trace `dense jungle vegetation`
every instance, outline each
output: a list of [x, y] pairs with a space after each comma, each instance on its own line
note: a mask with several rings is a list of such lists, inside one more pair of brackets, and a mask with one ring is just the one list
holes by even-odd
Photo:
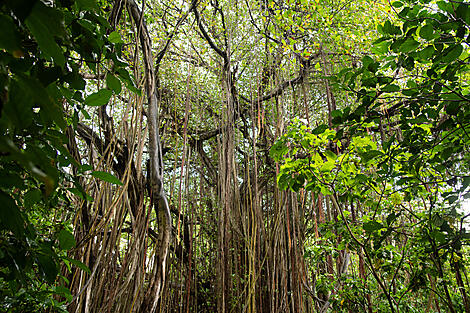
[[470, 16], [469, 3], [457, 0], [110, 0], [0, 0], [0, 312], [393, 312], [470, 312], [469, 284], [470, 249]]

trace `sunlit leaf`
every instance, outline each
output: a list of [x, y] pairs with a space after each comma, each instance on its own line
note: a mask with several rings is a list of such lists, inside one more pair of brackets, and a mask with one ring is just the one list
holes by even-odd
[[94, 171], [90, 174], [94, 177], [110, 183], [113, 184], [120, 185], [122, 186], [123, 184], [118, 178], [111, 174], [103, 171]]
[[102, 106], [108, 104], [109, 101], [112, 95], [112, 91], [107, 89], [102, 89], [90, 95], [85, 99], [85, 105], [92, 106]]

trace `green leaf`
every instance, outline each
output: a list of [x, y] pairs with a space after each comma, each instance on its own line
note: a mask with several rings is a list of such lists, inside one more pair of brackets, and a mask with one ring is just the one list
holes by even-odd
[[1, 14], [0, 15], [0, 29], [3, 31], [0, 31], [0, 49], [5, 49], [11, 52], [15, 51], [20, 49], [20, 41], [18, 32], [14, 23], [11, 17]]
[[324, 163], [320, 166], [320, 171], [325, 172], [330, 172], [335, 166], [335, 162], [332, 160], [330, 160]]
[[366, 232], [370, 233], [378, 230], [384, 228], [384, 226], [380, 223], [376, 221], [370, 221], [363, 224], [363, 228]]
[[291, 175], [290, 175], [283, 173], [279, 173], [276, 178], [277, 184], [281, 190], [286, 190], [289, 185], [289, 184], [292, 179]]
[[323, 133], [327, 128], [328, 130], [328, 126], [325, 124], [321, 124], [323, 125], [320, 125], [313, 130], [312, 129], [312, 134], [313, 134], [317, 135]]
[[64, 78], [64, 79], [68, 84], [69, 82], [69, 87], [78, 90], [84, 90], [85, 88], [86, 82], [78, 72], [79, 71], [74, 70], [74, 71], [67, 74]]
[[109, 34], [108, 39], [111, 43], [117, 44], [120, 43], [124, 43], [124, 42], [121, 38], [121, 36], [118, 31], [114, 31]]
[[403, 6], [403, 3], [399, 1], [396, 1], [392, 3], [392, 6], [396, 8], [399, 8]]
[[113, 184], [120, 185], [122, 186], [123, 184], [118, 178], [111, 174], [103, 171], [94, 171], [90, 174], [94, 177], [110, 183]]
[[54, 9], [50, 7], [46, 7], [42, 2], [38, 1], [33, 10], [25, 22], [28, 27], [35, 38], [40, 48], [46, 57], [48, 58], [52, 57], [59, 66], [64, 67], [65, 63], [65, 57], [63, 51], [56, 42], [54, 38], [54, 35], [59, 33], [60, 28], [56, 29], [56, 25], [60, 25], [60, 21], [57, 21], [58, 15]]
[[24, 203], [25, 207], [29, 209], [30, 208], [41, 200], [42, 194], [40, 190], [36, 189], [31, 189], [25, 194], [24, 199]]
[[408, 38], [407, 40], [400, 45], [399, 51], [403, 53], [407, 53], [416, 50], [416, 48], [420, 46], [419, 42], [418, 42], [412, 38]]
[[112, 95], [112, 91], [107, 89], [102, 89], [97, 92], [90, 95], [86, 98], [84, 104], [90, 106], [101, 106], [106, 105], [109, 101]]
[[429, 46], [423, 49], [418, 52], [418, 57], [423, 60], [426, 61], [431, 58], [435, 51], [434, 47], [431, 45], [429, 45]]
[[77, 5], [80, 10], [94, 10], [98, 9], [96, 0], [76, 0]]
[[446, 239], [445, 234], [437, 230], [434, 230], [428, 234], [440, 244], [446, 243]]
[[76, 244], [75, 238], [74, 238], [73, 234], [68, 231], [64, 229], [62, 229], [59, 233], [57, 238], [58, 238], [60, 248], [63, 250], [69, 250], [75, 246]]
[[452, 204], [458, 200], [458, 197], [453, 195], [448, 197], [447, 198], [446, 200], [450, 203], [448, 204]]
[[467, 25], [470, 24], [470, 7], [469, 3], [460, 3], [460, 4], [455, 11], [457, 17], [462, 19]]
[[337, 159], [337, 155], [333, 152], [331, 150], [327, 150], [326, 152], [325, 150], [325, 154], [328, 160], [330, 160], [335, 161]]
[[377, 43], [372, 46], [371, 51], [376, 54], [383, 54], [387, 53], [391, 44], [391, 42], [389, 41], [384, 41]]
[[369, 177], [367, 175], [363, 174], [358, 174], [355, 176], [355, 180], [357, 180], [359, 182], [365, 182], [369, 181]]
[[331, 115], [333, 118], [336, 117], [342, 117], [342, 111], [340, 110], [333, 110], [331, 113]]
[[30, 126], [33, 120], [33, 113], [32, 106], [33, 108], [34, 91], [29, 88], [22, 80], [12, 80], [10, 85], [9, 96], [9, 101], [5, 105], [3, 109], [5, 116], [8, 120], [15, 128], [20, 129], [24, 129]]
[[457, 59], [461, 54], [463, 50], [463, 48], [461, 44], [456, 44], [445, 49], [442, 53], [443, 56], [440, 62], [449, 63]]
[[421, 28], [419, 32], [420, 37], [426, 40], [430, 40], [433, 39], [433, 35], [434, 31], [432, 26], [433, 25], [427, 24]]
[[57, 265], [51, 255], [45, 254], [38, 254], [37, 259], [39, 264], [39, 268], [44, 277], [49, 283], [53, 283], [55, 280], [57, 276], [58, 272]]
[[52, 289], [55, 294], [62, 296], [66, 298], [67, 302], [71, 302], [73, 299], [73, 297], [69, 289], [64, 286], [54, 286]]
[[18, 237], [24, 237], [25, 227], [25, 221], [21, 213], [14, 200], [7, 194], [0, 190], [0, 224], [3, 228], [11, 231]]
[[387, 225], [389, 225], [389, 226], [396, 220], [397, 216], [398, 215], [393, 212], [389, 214], [386, 219]]
[[[0, 187], [7, 189], [13, 188], [14, 187], [18, 188], [21, 190], [27, 189], [26, 188], [25, 182], [23, 178], [24, 177], [20, 177], [17, 173], [10, 173], [6, 171], [2, 170], [0, 170]], [[2, 150], [0, 146], [0, 151], [4, 150], [3, 149]]]
[[383, 156], [383, 154], [381, 151], [377, 150], [369, 150], [363, 153], [360, 153], [360, 158], [361, 156], [362, 161], [366, 163], [373, 159], [377, 158], [379, 156]]
[[135, 87], [134, 80], [126, 69], [122, 68], [120, 68], [116, 70], [116, 72], [129, 90], [138, 95], [141, 96], [141, 90]]
[[466, 176], [465, 178], [464, 176], [462, 183], [462, 187], [461, 191], [463, 192], [469, 185], [470, 187], [470, 176]]
[[393, 84], [389, 84], [382, 88], [382, 91], [385, 92], [396, 92], [401, 90], [401, 88], [397, 85]]
[[63, 257], [61, 258], [69, 262], [77, 267], [81, 269], [89, 274], [91, 274], [91, 271], [86, 265], [79, 261], [68, 257]]
[[452, 115], [457, 115], [457, 114], [459, 111], [459, 102], [450, 102], [446, 104], [445, 110], [447, 114]]
[[383, 31], [387, 34], [393, 34], [393, 27], [390, 21], [388, 20], [384, 23], [383, 27]]
[[276, 161], [281, 161], [284, 156], [288, 151], [288, 148], [283, 141], [278, 141], [274, 143], [274, 144], [271, 148], [269, 153], [271, 158], [272, 158]]
[[403, 38], [399, 38], [395, 40], [390, 46], [390, 50], [395, 51], [393, 52], [398, 52], [400, 47], [405, 41], [405, 39]]
[[449, 13], [453, 13], [453, 5], [447, 1], [438, 1], [437, 4], [438, 8], [444, 11]]
[[114, 91], [116, 93], [114, 94], [119, 94], [121, 92], [122, 88], [121, 83], [118, 78], [117, 78], [112, 74], [108, 73], [106, 77], [106, 81], [107, 87]]
[[320, 192], [324, 195], [331, 195], [334, 193], [330, 190], [331, 189], [323, 184], [321, 184], [320, 187]]

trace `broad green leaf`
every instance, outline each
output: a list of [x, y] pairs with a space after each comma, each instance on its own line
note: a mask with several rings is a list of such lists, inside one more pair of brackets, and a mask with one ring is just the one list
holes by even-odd
[[84, 264], [80, 261], [67, 257], [63, 257], [61, 258], [69, 262], [77, 267], [81, 269], [89, 274], [91, 274], [91, 270]]
[[124, 42], [121, 38], [121, 36], [118, 31], [114, 31], [109, 34], [108, 39], [111, 43], [117, 44], [120, 43], [124, 43]]
[[75, 70], [69, 73], [64, 77], [65, 81], [69, 83], [70, 88], [72, 88], [78, 90], [84, 90], [85, 88], [86, 82], [78, 72], [78, 71]]
[[98, 9], [96, 0], [76, 0], [77, 5], [80, 10], [94, 10]]
[[467, 25], [470, 24], [470, 5], [467, 1], [467, 3], [460, 3], [456, 10], [455, 11], [456, 15], [464, 21]]
[[441, 62], [448, 63], [452, 62], [458, 58], [461, 54], [463, 50], [463, 48], [461, 44], [456, 44], [445, 49], [442, 53], [443, 57], [442, 56]]
[[320, 186], [320, 192], [324, 195], [332, 195], [333, 193], [328, 187], [322, 184]]
[[400, 45], [399, 50], [400, 52], [405, 53], [407, 53], [416, 50], [417, 46], [418, 48], [420, 44], [415, 40], [411, 38], [409, 38], [406, 40]]
[[446, 242], [446, 239], [445, 234], [437, 230], [434, 230], [428, 234], [440, 244], [442, 244]]
[[450, 2], [446, 1], [438, 1], [437, 4], [438, 8], [448, 13], [453, 13], [453, 6]]
[[331, 116], [334, 117], [341, 117], [342, 115], [342, 111], [340, 110], [334, 110], [331, 112]]
[[396, 212], [393, 212], [389, 214], [386, 219], [387, 225], [389, 225], [389, 226], [396, 220], [397, 216], [398, 215], [394, 213]]
[[410, 11], [410, 7], [406, 6], [399, 12], [398, 16], [404, 18], [406, 18]]
[[368, 150], [365, 152], [360, 154], [362, 161], [366, 163], [373, 159], [377, 158], [378, 156], [382, 156], [383, 154], [381, 151], [377, 150]]
[[371, 51], [376, 54], [383, 54], [387, 53], [391, 44], [391, 42], [389, 41], [384, 41], [377, 43], [372, 46]]
[[9, 121], [15, 128], [20, 129], [24, 129], [30, 126], [33, 120], [33, 102], [35, 94], [29, 87], [20, 80], [12, 80], [10, 85], [9, 96], [9, 101], [4, 105], [3, 112]]
[[79, 170], [82, 174], [84, 172], [93, 170], [93, 167], [88, 164], [84, 164], [80, 166]]
[[65, 56], [60, 46], [55, 42], [54, 35], [60, 33], [60, 28], [56, 30], [56, 26], [61, 24], [56, 20], [58, 17], [53, 8], [47, 7], [39, 1], [38, 1], [30, 15], [26, 20], [26, 24], [35, 38], [44, 55], [48, 58], [52, 57], [59, 66], [64, 67], [65, 63]]
[[57, 265], [51, 255], [42, 254], [38, 254], [37, 259], [39, 264], [39, 268], [44, 277], [49, 283], [53, 283], [55, 280], [57, 276], [58, 272]]
[[112, 95], [112, 91], [107, 89], [102, 89], [90, 95], [86, 98], [84, 104], [90, 106], [102, 106], [108, 104], [109, 101]]
[[114, 91], [116, 93], [114, 94], [119, 94], [121, 92], [122, 88], [121, 83], [113, 74], [109, 73], [108, 73], [106, 77], [106, 81], [107, 87]]
[[337, 155], [333, 152], [331, 150], [327, 150], [326, 152], [325, 150], [325, 154], [328, 160], [335, 161], [337, 159]]
[[426, 61], [427, 61], [431, 58], [435, 51], [434, 47], [431, 45], [429, 45], [429, 46], [423, 49], [418, 52], [418, 57], [423, 60]]
[[[95, 28], [96, 28], [96, 24], [95, 24], [90, 21], [85, 19], [82, 19], [76, 22], [86, 29], [90, 31], [90, 32], [94, 32]], [[89, 34], [85, 34], [87, 40], [88, 39], [92, 41], [93, 42], [87, 42], [90, 44], [94, 46], [98, 43], [96, 43], [96, 38], [92, 37], [89, 36]]]
[[59, 233], [57, 238], [58, 238], [60, 248], [63, 250], [69, 250], [75, 246], [76, 244], [76, 242], [74, 236], [68, 231], [64, 229], [62, 229]]
[[399, 49], [401, 45], [405, 42], [405, 39], [403, 38], [399, 38], [395, 40], [390, 46], [390, 50], [394, 51], [395, 52], [399, 52]]
[[320, 125], [314, 129], [312, 130], [312, 134], [313, 134], [317, 135], [323, 133], [327, 128], [328, 130], [328, 126], [324, 124]]
[[0, 14], [0, 49], [5, 49], [11, 52], [17, 51], [22, 53], [19, 49], [20, 49], [20, 41], [18, 32], [15, 25], [10, 17], [4, 14]]
[[0, 190], [0, 224], [3, 228], [11, 231], [18, 237], [24, 237], [25, 225], [25, 221], [19, 209], [12, 198], [7, 194]]
[[420, 37], [426, 40], [430, 40], [433, 39], [433, 33], [434, 31], [432, 25], [428, 24], [427, 24], [421, 28], [419, 32]]
[[461, 191], [463, 192], [469, 185], [470, 187], [470, 176], [466, 176], [465, 178], [464, 176], [462, 183], [462, 187]]
[[[24, 177], [20, 177], [17, 173], [10, 173], [6, 171], [2, 170], [0, 170], [0, 187], [7, 189], [14, 188], [12, 187], [18, 188], [21, 190], [27, 189], [26, 188], [25, 182], [23, 178]], [[0, 151], [2, 151], [1, 147], [0, 146]]]
[[383, 27], [383, 31], [387, 34], [393, 34], [393, 27], [390, 21], [388, 20], [384, 23]]
[[270, 157], [277, 161], [281, 161], [284, 156], [288, 151], [288, 148], [283, 141], [278, 141], [271, 147], [270, 152]]
[[397, 85], [393, 84], [389, 84], [382, 88], [382, 91], [385, 92], [396, 92], [401, 90], [401, 88]]
[[381, 229], [385, 227], [380, 223], [376, 221], [369, 221], [363, 224], [363, 228], [366, 232], [370, 233]]
[[38, 203], [41, 199], [42, 195], [41, 191], [37, 189], [32, 189], [27, 192], [26, 193], [24, 197], [24, 204], [27, 209], [31, 208], [34, 204]]
[[141, 90], [135, 87], [134, 80], [126, 69], [122, 68], [119, 68], [116, 72], [129, 90], [138, 95], [141, 96]]
[[289, 185], [290, 182], [292, 178], [291, 175], [286, 175], [285, 173], [279, 173], [276, 179], [278, 185], [281, 190], [286, 190]]
[[63, 96], [56, 84], [49, 85], [47, 89], [44, 89], [44, 94], [43, 98], [38, 98], [40, 97], [39, 92], [41, 92], [41, 87], [40, 83], [36, 81], [35, 88], [36, 97], [36, 101], [41, 104], [41, 110], [44, 113], [61, 128], [64, 129], [67, 125], [64, 114], [62, 105], [63, 101]]
[[367, 175], [363, 174], [358, 174], [355, 176], [355, 180], [357, 180], [359, 182], [366, 182], [370, 179], [369, 178]]
[[120, 185], [122, 186], [123, 184], [118, 178], [111, 174], [103, 171], [94, 171], [90, 174], [94, 177], [110, 183], [113, 184]]
[[446, 200], [450, 203], [448, 204], [452, 204], [458, 200], [458, 196], [456, 196], [453, 195], [448, 197], [447, 198]]
[[333, 160], [329, 160], [329, 161], [323, 163], [320, 167], [320, 171], [325, 172], [330, 172], [335, 166], [335, 162]]

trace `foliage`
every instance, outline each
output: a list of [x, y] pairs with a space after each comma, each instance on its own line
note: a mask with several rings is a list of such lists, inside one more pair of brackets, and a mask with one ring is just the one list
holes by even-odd
[[[78, 113], [86, 105], [104, 105], [112, 92], [119, 93], [118, 82], [110, 81], [109, 85], [113, 91], [105, 89], [98, 91], [100, 95], [105, 93], [107, 98], [89, 96], [84, 101], [85, 81], [79, 72], [84, 63], [92, 72], [106, 59], [113, 59], [116, 71], [123, 73], [124, 81], [131, 79], [117, 58], [114, 48], [115, 36], [108, 37], [109, 25], [96, 1], [46, 1], [2, 1], [0, 8], [0, 102], [1, 106], [0, 129], [0, 196], [2, 204], [0, 211], [0, 299], [0, 310], [11, 312], [35, 312], [49, 310], [65, 311], [65, 302], [72, 299], [65, 276], [58, 279], [60, 266], [73, 264], [81, 268], [86, 269], [80, 262], [67, 258], [67, 251], [76, 245], [67, 219], [59, 220], [58, 215], [69, 216], [71, 208], [66, 186], [67, 182], [74, 183], [77, 189], [83, 191], [77, 179], [71, 176], [71, 167], [80, 167], [79, 161], [73, 159], [65, 147], [67, 143], [66, 128], [78, 122]], [[95, 173], [99, 177], [115, 183], [106, 173]], [[65, 112], [75, 112], [71, 116]]]
[[[359, 251], [363, 250], [375, 279], [387, 298], [390, 311], [401, 310], [403, 297], [408, 293], [431, 288], [432, 279], [441, 282], [434, 292], [445, 295], [442, 300], [451, 312], [463, 310], [464, 302], [447, 285], [463, 288], [458, 278], [450, 274], [463, 266], [466, 262], [462, 257], [469, 242], [470, 234], [464, 227], [466, 217], [458, 211], [460, 200], [469, 198], [470, 131], [469, 64], [468, 44], [464, 41], [470, 34], [470, 11], [466, 3], [438, 1], [435, 10], [429, 1], [407, 2], [396, 1], [392, 5], [399, 19], [395, 21], [388, 20], [377, 28], [382, 37], [374, 42], [373, 56], [363, 56], [360, 68], [346, 68], [337, 75], [336, 83], [357, 97], [358, 106], [332, 111], [334, 130], [323, 124], [311, 130], [299, 122], [293, 124], [288, 132], [271, 148], [271, 155], [282, 164], [278, 177], [279, 187], [296, 191], [302, 188], [328, 196], [338, 204], [342, 223], [348, 229], [350, 241]], [[364, 214], [359, 224], [351, 219], [351, 205], [362, 209]], [[412, 272], [414, 277], [410, 282], [400, 281], [404, 274]], [[394, 293], [387, 286], [401, 284]]]

